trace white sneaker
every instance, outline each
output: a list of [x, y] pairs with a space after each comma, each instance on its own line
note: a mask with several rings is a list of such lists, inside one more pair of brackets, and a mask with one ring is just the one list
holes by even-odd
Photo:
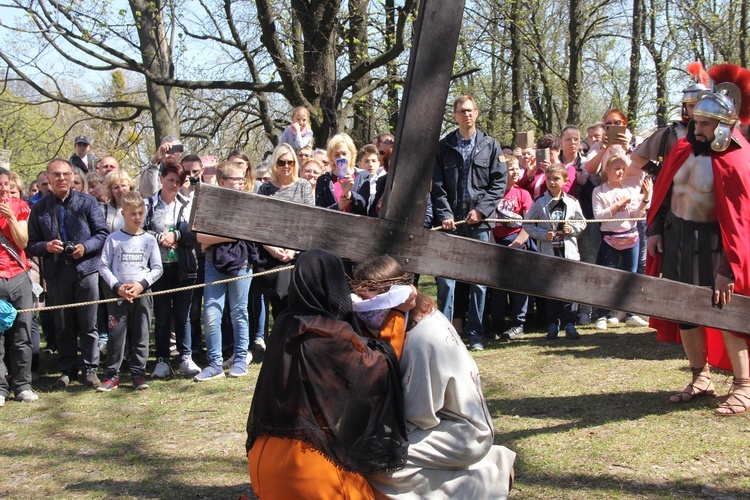
[[16, 400], [23, 402], [34, 402], [39, 400], [39, 396], [36, 393], [29, 389], [16, 393]]
[[611, 318], [607, 318], [606, 320], [608, 324], [614, 326], [614, 325], [618, 325], [620, 321], [619, 321], [617, 317], [609, 317]]
[[638, 316], [629, 316], [626, 321], [626, 325], [632, 327], [648, 327], [649, 323], [640, 317]]
[[191, 357], [186, 357], [181, 361], [179, 368], [179, 372], [184, 375], [194, 376], [201, 372], [201, 370], [197, 364], [193, 361]]
[[152, 377], [159, 378], [166, 378], [172, 375], [173, 371], [170, 365], [161, 358], [158, 358], [158, 361], [152, 373]]
[[5, 404], [5, 397], [1, 396], [0, 397], [0, 407], [3, 407]]
[[599, 317], [601, 318], [598, 318], [595, 324], [595, 329], [600, 330], [607, 330], [608, 324], [607, 318], [603, 317]]

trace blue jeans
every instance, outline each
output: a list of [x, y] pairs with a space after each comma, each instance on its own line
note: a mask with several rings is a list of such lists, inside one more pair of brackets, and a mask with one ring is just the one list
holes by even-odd
[[[251, 279], [249, 278], [223, 284], [206, 286], [203, 291], [204, 299], [204, 328], [207, 351], [207, 360], [209, 365], [221, 365], [223, 360], [221, 326], [225, 300], [228, 300], [234, 336], [234, 350], [235, 360], [245, 360], [249, 344], [249, 318], [247, 305]], [[230, 278], [231, 276], [219, 273], [207, 257], [205, 265], [205, 283], [209, 284], [224, 279]], [[246, 276], [252, 274], [252, 269], [242, 269], [237, 276]]]
[[[469, 304], [467, 315], [467, 321], [463, 331], [468, 335], [470, 345], [482, 341], [484, 333], [482, 322], [485, 304], [487, 286], [471, 284]], [[436, 278], [438, 303], [439, 310], [451, 321], [453, 320], [455, 285], [455, 280], [446, 278]], [[491, 229], [476, 229], [465, 226], [459, 226], [458, 235], [485, 242], [489, 242]]]

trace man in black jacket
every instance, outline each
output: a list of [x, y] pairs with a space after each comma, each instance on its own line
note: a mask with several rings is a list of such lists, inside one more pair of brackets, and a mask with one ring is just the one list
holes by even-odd
[[[479, 112], [472, 96], [462, 95], [457, 98], [453, 105], [454, 117], [459, 126], [457, 130], [447, 134], [440, 142], [433, 175], [433, 183], [431, 192], [435, 222], [440, 223], [444, 231], [455, 231], [459, 235], [487, 242], [490, 238], [491, 224], [483, 221], [494, 216], [499, 200], [504, 196], [507, 180], [507, 172], [501, 147], [495, 139], [476, 129], [476, 122]], [[483, 330], [482, 321], [487, 287], [479, 285], [471, 285], [467, 320], [464, 330], [472, 350], [482, 350]], [[452, 321], [455, 290], [455, 279], [436, 278], [438, 290], [438, 304], [442, 313]], [[457, 226], [456, 221], [466, 220], [466, 224]]]
[[[108, 233], [104, 216], [96, 199], [89, 195], [71, 189], [73, 177], [71, 165], [63, 159], [51, 161], [46, 170], [51, 193], [32, 206], [29, 222], [29, 240], [26, 253], [43, 258], [45, 279], [47, 280], [48, 305], [57, 305], [95, 301], [99, 299], [98, 267], [101, 250]], [[78, 371], [77, 363], [78, 341], [80, 335], [82, 382], [91, 386], [99, 386], [99, 380], [96, 374], [99, 361], [97, 322], [97, 305], [85, 306], [54, 311], [55, 328], [59, 353], [58, 365], [62, 373], [55, 386], [66, 387]]]

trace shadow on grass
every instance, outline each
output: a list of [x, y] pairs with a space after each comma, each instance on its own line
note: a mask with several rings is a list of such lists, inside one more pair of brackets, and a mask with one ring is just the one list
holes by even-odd
[[145, 490], [142, 482], [138, 480], [127, 481], [107, 480], [103, 481], [87, 481], [71, 484], [66, 487], [66, 491], [89, 494], [93, 493], [117, 495], [133, 495], [138, 498], [181, 499], [189, 498], [205, 500], [215, 499], [220, 500], [236, 500], [242, 495], [250, 499], [256, 499], [249, 485], [245, 484], [212, 487], [187, 485], [170, 481], [164, 481], [154, 485], [151, 489]]
[[[615, 472], [610, 476], [577, 474], [541, 475], [526, 475], [524, 472], [526, 468], [524, 463], [517, 459], [516, 464], [516, 486], [515, 497], [524, 498], [524, 491], [528, 495], [530, 487], [539, 487], [543, 489], [560, 491], [569, 490], [572, 498], [586, 498], [587, 493], [600, 499], [604, 493], [610, 492], [619, 498], [624, 493], [639, 495], [655, 495], [659, 497], [682, 498], [714, 498], [733, 499], [748, 498], [748, 492], [742, 489], [712, 486], [696, 481], [645, 480], [627, 477], [629, 472], [626, 467], [619, 473]], [[736, 474], [729, 474], [737, 479], [742, 479]]]
[[669, 404], [667, 399], [671, 392], [657, 392], [636, 391], [602, 394], [587, 394], [574, 396], [519, 398], [488, 398], [487, 403], [492, 415], [501, 414], [544, 421], [551, 418], [566, 420], [566, 422], [540, 428], [526, 429], [499, 434], [495, 442], [506, 443], [541, 434], [551, 434], [565, 432], [573, 429], [594, 427], [614, 422], [637, 420], [647, 416], [662, 415], [684, 411], [694, 411], [698, 409], [713, 409], [716, 405], [716, 400], [711, 398], [697, 400], [689, 405]]
[[485, 347], [492, 349], [516, 348], [519, 343], [527, 343], [534, 346], [550, 346], [543, 354], [547, 355], [568, 356], [585, 359], [602, 358], [607, 359], [614, 358], [631, 360], [635, 359], [644, 360], [651, 360], [684, 359], [685, 355], [681, 345], [670, 343], [658, 342], [654, 331], [634, 333], [624, 331], [620, 332], [594, 332], [582, 330], [580, 339], [573, 341], [565, 339], [563, 332], [557, 340], [547, 340], [544, 334], [527, 334], [523, 340], [518, 340], [511, 343], [498, 341], [488, 343]]

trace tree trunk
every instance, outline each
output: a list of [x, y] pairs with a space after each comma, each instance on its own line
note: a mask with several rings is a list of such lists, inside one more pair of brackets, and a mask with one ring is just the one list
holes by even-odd
[[[518, 27], [522, 20], [523, 5], [521, 0], [514, 0], [511, 10], [510, 30], [511, 46], [511, 85], [512, 101], [511, 128], [515, 133], [524, 131], [524, 114], [523, 103], [526, 101], [524, 95], [524, 77], [523, 60], [525, 47], [524, 45], [523, 30]], [[513, 137], [513, 146], [517, 140]]]
[[567, 87], [568, 97], [568, 104], [567, 123], [574, 124], [580, 122], [581, 90], [581, 63], [583, 54], [582, 25], [582, 0], [570, 0], [569, 5], [569, 66]]
[[630, 67], [628, 97], [628, 107], [627, 116], [631, 131], [635, 131], [639, 101], [638, 93], [639, 89], [640, 69], [640, 57], [641, 36], [643, 25], [643, 0], [633, 0], [633, 10], [632, 25], [631, 46]]
[[[349, 0], [349, 29], [347, 33], [347, 41], [350, 70], [354, 69], [359, 63], [367, 58], [368, 37], [367, 32], [367, 0]], [[350, 134], [356, 145], [368, 144], [373, 134], [373, 105], [372, 94], [368, 92], [367, 96], [357, 99], [353, 106], [353, 122]], [[351, 91], [354, 96], [369, 84], [370, 73], [368, 72], [352, 86]]]
[[739, 34], [740, 66], [747, 67], [748, 55], [748, 49], [747, 45], [748, 37], [748, 2], [743, 0], [741, 3], [740, 11]]
[[[391, 80], [387, 86], [387, 94], [388, 98], [387, 111], [389, 132], [395, 133], [398, 122], [398, 114], [400, 105], [398, 89], [394, 80], [397, 74], [397, 68], [396, 61], [392, 60], [386, 66], [386, 71], [387, 77]], [[386, 50], [390, 50], [395, 45], [396, 31], [396, 12], [394, 0], [385, 0], [386, 18]]]
[[144, 0], [130, 0], [130, 5], [134, 18], [138, 20], [136, 25], [140, 42], [140, 49], [144, 65], [147, 69], [146, 80], [146, 88], [152, 115], [155, 145], [159, 146], [162, 138], [169, 135], [180, 136], [180, 123], [177, 102], [178, 94], [175, 88], [154, 83], [148, 75], [149, 73], [162, 78], [174, 78], [174, 68], [170, 46], [167, 39], [163, 15], [165, 6], [161, 0], [148, 1]]

